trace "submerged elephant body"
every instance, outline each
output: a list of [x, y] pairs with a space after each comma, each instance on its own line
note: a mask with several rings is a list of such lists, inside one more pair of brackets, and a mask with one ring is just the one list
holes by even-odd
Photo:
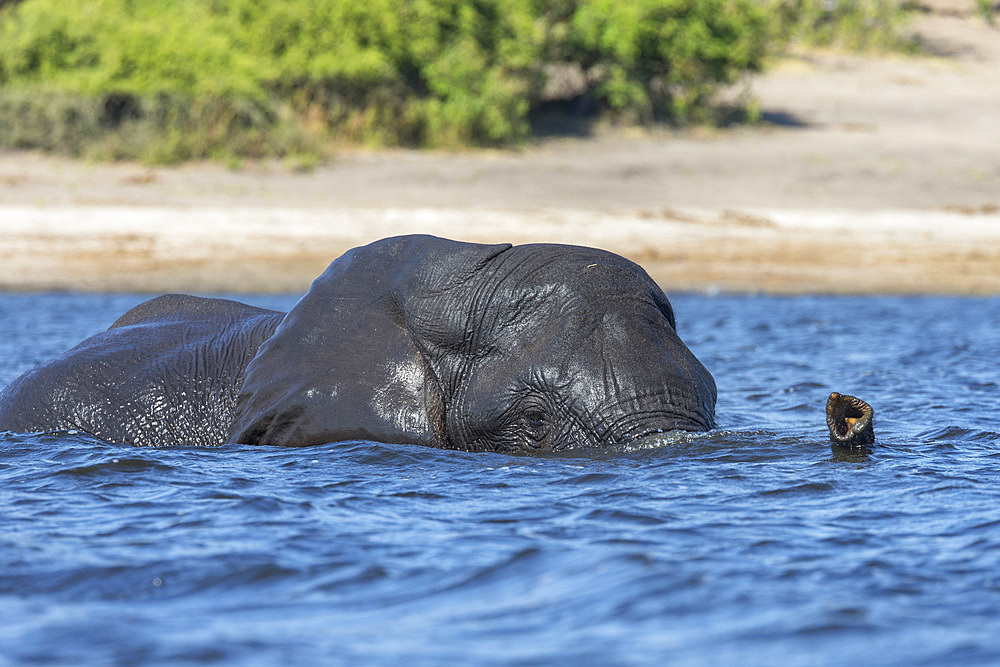
[[545, 451], [616, 444], [671, 429], [702, 431], [714, 426], [715, 380], [677, 336], [672, 308], [664, 294], [640, 267], [616, 255], [591, 248], [542, 244], [520, 246], [467, 244], [426, 236], [388, 238], [353, 250], [335, 260], [287, 315], [230, 301], [173, 295], [150, 300], [126, 313], [112, 327], [11, 383], [0, 395], [0, 430], [25, 431], [80, 430], [110, 441], [144, 445], [244, 443], [248, 444], [305, 445], [360, 439], [470, 450]]
[[27, 432], [79, 430], [109, 441], [146, 446], [178, 444], [221, 444], [227, 439], [234, 416], [236, 400], [245, 369], [263, 341], [271, 335], [285, 314], [224, 300], [168, 294], [148, 301], [123, 314], [109, 329], [87, 339], [58, 358], [17, 378], [0, 393], [0, 430]]

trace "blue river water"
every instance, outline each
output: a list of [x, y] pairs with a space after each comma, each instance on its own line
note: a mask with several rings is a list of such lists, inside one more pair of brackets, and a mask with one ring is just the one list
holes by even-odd
[[[0, 663], [121, 664], [176, 662], [248, 664], [735, 664], [842, 665], [1000, 662], [1000, 298], [794, 297], [680, 295], [672, 297], [682, 337], [713, 373], [719, 385], [718, 430], [700, 435], [667, 434], [630, 451], [551, 457], [476, 454], [362, 442], [294, 449], [244, 447], [139, 449], [107, 444], [81, 434], [0, 435]], [[0, 294], [0, 385], [108, 325], [143, 296]], [[858, 395], [874, 405], [877, 444], [869, 456], [840, 454], [828, 444], [822, 408], [831, 390]], [[246, 302], [285, 309], [295, 298], [260, 296]]]

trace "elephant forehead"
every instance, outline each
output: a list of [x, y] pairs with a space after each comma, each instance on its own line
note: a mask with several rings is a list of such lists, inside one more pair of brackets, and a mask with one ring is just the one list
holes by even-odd
[[515, 386], [526, 384], [546, 387], [550, 389], [578, 384], [587, 386], [620, 387], [645, 383], [662, 384], [687, 376], [685, 369], [693, 360], [691, 353], [677, 337], [664, 318], [655, 319], [651, 316], [598, 312], [582, 317], [571, 317], [547, 327], [539, 326], [524, 328], [512, 327], [496, 338], [489, 354], [481, 358], [480, 362], [497, 379]]
[[536, 292], [543, 295], [547, 292], [575, 295], [586, 298], [609, 298], [643, 292], [656, 287], [642, 268], [620, 256], [601, 250], [568, 246], [528, 246], [517, 246], [513, 251], [500, 256], [497, 266], [500, 277], [512, 294]]
[[545, 350], [546, 357], [555, 358], [567, 357], [581, 351], [588, 354], [609, 352], [621, 347], [662, 347], [665, 341], [676, 339], [673, 327], [649, 294], [632, 292], [593, 298], [562, 285], [548, 285], [538, 292], [522, 290], [508, 308], [498, 308], [492, 323], [496, 338], [494, 343], [510, 348]]
[[491, 296], [488, 311], [492, 313], [496, 325], [516, 325], [522, 328], [533, 325], [544, 325], [566, 319], [578, 315], [586, 304], [572, 287], [562, 282], [551, 282], [543, 284], [516, 284], [505, 289], [495, 291]]

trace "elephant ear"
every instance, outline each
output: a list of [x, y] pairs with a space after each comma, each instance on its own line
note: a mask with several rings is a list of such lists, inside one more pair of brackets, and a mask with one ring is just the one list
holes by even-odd
[[461, 284], [511, 245], [482, 245], [456, 242], [428, 236], [405, 236], [386, 239], [352, 250], [335, 260], [289, 313], [248, 366], [238, 401], [230, 441], [247, 444], [306, 445], [358, 439], [439, 446], [445, 445], [443, 393], [406, 322], [407, 302], [438, 302], [435, 297]]

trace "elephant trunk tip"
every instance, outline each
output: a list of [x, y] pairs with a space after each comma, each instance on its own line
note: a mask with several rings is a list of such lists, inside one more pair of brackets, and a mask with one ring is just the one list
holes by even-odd
[[841, 394], [835, 392], [830, 394], [826, 407], [826, 417], [831, 442], [836, 446], [852, 449], [863, 449], [874, 443], [873, 417], [874, 413], [873, 408], [866, 402], [853, 396]]

